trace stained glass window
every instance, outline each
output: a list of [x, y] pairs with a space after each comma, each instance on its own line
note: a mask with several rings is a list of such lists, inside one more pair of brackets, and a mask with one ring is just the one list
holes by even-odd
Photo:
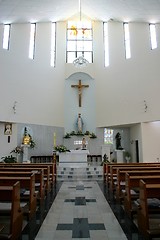
[[69, 63], [73, 63], [73, 62], [77, 57], [82, 56], [90, 63], [94, 62], [93, 61], [93, 50], [92, 37], [93, 39], [92, 32], [92, 26], [91, 21], [80, 21], [78, 22], [70, 21], [68, 22], [67, 31], [67, 47], [66, 62]]
[[104, 143], [107, 144], [113, 144], [113, 129], [104, 128]]

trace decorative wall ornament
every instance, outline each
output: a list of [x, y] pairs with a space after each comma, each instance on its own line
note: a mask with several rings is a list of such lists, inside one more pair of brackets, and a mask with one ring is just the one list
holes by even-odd
[[82, 56], [80, 56], [74, 60], [73, 63], [75, 67], [80, 68], [86, 67], [88, 64], [89, 63], [87, 59], [86, 59]]
[[13, 107], [14, 114], [16, 114], [17, 101], [15, 101]]
[[146, 101], [144, 99], [144, 111], [147, 112], [148, 107]]
[[5, 123], [4, 130], [4, 134], [7, 135], [12, 135], [12, 124], [10, 123]]

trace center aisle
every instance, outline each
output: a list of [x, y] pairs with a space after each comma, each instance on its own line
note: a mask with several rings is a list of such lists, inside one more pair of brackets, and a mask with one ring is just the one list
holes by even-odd
[[63, 182], [61, 187], [41, 227], [35, 239], [38, 240], [63, 240], [77, 239], [108, 240], [127, 240], [127, 239], [122, 229], [114, 215], [99, 186], [96, 181], [88, 182], [84, 181], [73, 181], [71, 182]]

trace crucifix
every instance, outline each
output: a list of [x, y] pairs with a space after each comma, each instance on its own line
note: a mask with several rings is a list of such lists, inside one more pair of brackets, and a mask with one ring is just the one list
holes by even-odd
[[71, 87], [73, 87], [78, 88], [79, 102], [79, 107], [81, 107], [82, 93], [82, 89], [85, 87], [89, 87], [89, 85], [82, 85], [82, 84], [80, 79], [78, 85], [71, 85]]

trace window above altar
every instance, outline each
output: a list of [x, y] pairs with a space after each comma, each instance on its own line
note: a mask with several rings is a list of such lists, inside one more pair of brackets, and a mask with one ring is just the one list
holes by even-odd
[[74, 60], [80, 56], [82, 56], [90, 63], [94, 62], [93, 61], [93, 41], [92, 26], [92, 22], [90, 21], [68, 21], [67, 28], [67, 45], [66, 62], [69, 63], [73, 63]]

